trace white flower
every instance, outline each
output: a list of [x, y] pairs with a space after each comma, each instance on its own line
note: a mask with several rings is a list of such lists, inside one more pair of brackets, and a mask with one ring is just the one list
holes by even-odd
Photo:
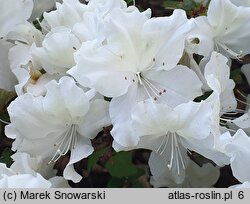
[[23, 1], [17, 0], [7, 0], [9, 1], [4, 0], [0, 0], [0, 6], [1, 4], [0, 11], [1, 15], [0, 16], [0, 37], [5, 37], [7, 33], [17, 26], [19, 24], [23, 23], [27, 20], [28, 20], [31, 14], [33, 7], [33, 0], [21, 0]]
[[188, 68], [180, 65], [176, 66], [182, 55], [184, 47], [184, 33], [189, 29], [188, 22], [184, 11], [178, 10], [170, 17], [148, 20], [148, 17], [136, 10], [129, 12], [124, 12], [119, 9], [114, 9], [109, 15], [109, 19], [105, 25], [106, 33], [106, 40], [101, 44], [97, 41], [91, 41], [84, 43], [81, 48], [76, 54], [76, 66], [71, 69], [67, 72], [71, 75], [82, 85], [87, 87], [94, 88], [100, 93], [109, 97], [114, 97], [111, 102], [110, 109], [110, 114], [113, 126], [111, 133], [117, 143], [123, 146], [128, 147], [136, 145], [136, 139], [131, 131], [131, 122], [130, 115], [135, 104], [140, 101], [149, 98], [160, 101], [164, 101], [173, 106], [193, 99], [201, 94], [201, 83], [195, 73]]
[[39, 61], [41, 65], [46, 71], [47, 73], [52, 74], [65, 74], [67, 70], [74, 66], [75, 64], [73, 56], [73, 54], [76, 50], [80, 48], [80, 43], [78, 39], [72, 34], [70, 29], [63, 27], [59, 27], [55, 29], [54, 29], [46, 35], [41, 47], [35, 48], [32, 52], [32, 53]]
[[136, 148], [146, 148], [154, 151], [161, 155], [177, 183], [181, 183], [187, 167], [187, 163], [188, 159], [187, 154], [188, 149], [195, 151], [207, 157], [210, 147], [212, 153], [213, 149], [209, 145], [208, 138], [210, 134], [211, 118], [212, 111], [209, 105], [205, 102], [197, 103], [191, 102], [179, 105], [174, 108], [172, 108], [164, 104], [158, 104], [149, 100], [138, 103], [134, 109], [132, 116], [132, 122], [135, 134], [140, 138], [139, 142]]
[[25, 153], [17, 153], [11, 156], [14, 162], [8, 169], [5, 164], [0, 163], [0, 187], [3, 188], [48, 188], [55, 187], [53, 188], [64, 187], [69, 187], [66, 180], [62, 177], [55, 176], [55, 172], [52, 165], [45, 165], [43, 161], [40, 157], [33, 158], [29, 155]]
[[166, 164], [159, 154], [152, 152], [150, 157], [149, 160], [150, 172], [151, 170], [152, 175], [150, 179], [150, 183], [155, 187], [163, 187], [178, 188], [182, 187], [187, 188], [202, 188], [206, 187], [206, 188], [210, 187], [214, 184], [215, 184], [218, 179], [220, 175], [220, 171], [219, 167], [215, 166], [214, 166], [210, 163], [203, 164], [202, 167], [198, 166], [196, 163], [189, 159], [188, 158], [187, 166], [183, 180], [181, 183], [176, 183], [176, 182], [173, 178], [171, 172]]
[[82, 16], [86, 9], [86, 5], [79, 2], [79, 0], [64, 0], [62, 4], [58, 3], [56, 3], [56, 10], [52, 11], [48, 13], [45, 12], [43, 15], [44, 15], [44, 18], [50, 27], [53, 28], [64, 26], [69, 28], [72, 29], [74, 25], [82, 20]]
[[[209, 56], [213, 49], [222, 51], [224, 53], [228, 53], [229, 56], [235, 58], [239, 58], [249, 53], [250, 53], [249, 43], [250, 29], [250, 23], [249, 18], [250, 12], [250, 8], [244, 7], [238, 7], [231, 3], [230, 0], [211, 0], [208, 9], [207, 16], [201, 16], [196, 18], [195, 22], [197, 26], [197, 30], [192, 31], [188, 41], [191, 42], [194, 52], [205, 56]], [[195, 39], [198, 38], [198, 43]]]
[[8, 169], [5, 165], [5, 164], [0, 163], [0, 171], [3, 172], [0, 176], [0, 187], [3, 188], [49, 188], [51, 187], [51, 183], [45, 179], [39, 174], [38, 174], [34, 176], [30, 174], [24, 174], [16, 175], [16, 173]]
[[64, 178], [73, 180], [75, 182], [79, 182], [82, 177], [74, 171], [73, 164], [93, 153], [93, 148], [90, 139], [93, 139], [102, 128], [110, 123], [107, 114], [108, 103], [103, 100], [99, 99], [89, 102], [89, 101], [94, 95], [93, 90], [86, 93], [76, 85], [73, 79], [69, 77], [64, 77], [60, 79], [59, 83], [53, 80], [46, 85], [47, 91], [45, 96], [35, 97], [28, 93], [21, 96], [11, 103], [8, 109], [11, 121], [10, 125], [6, 126], [5, 132], [8, 137], [15, 139], [12, 149], [22, 152], [27, 152], [32, 156], [40, 156], [46, 160], [49, 163], [57, 161], [60, 157], [71, 151], [70, 160], [64, 171]]
[[[42, 74], [40, 73], [41, 66], [36, 58], [32, 55], [32, 51], [35, 46], [41, 46], [44, 37], [40, 31], [36, 29], [33, 25], [29, 23], [24, 23], [26, 24], [21, 24], [16, 27], [13, 31], [9, 32], [7, 38], [14, 41], [15, 45], [9, 51], [8, 57], [11, 69], [14, 74], [18, 80], [18, 84], [14, 87], [17, 95], [21, 95], [27, 92], [33, 92], [27, 87], [36, 86], [37, 82]], [[32, 94], [36, 95], [44, 94], [44, 89], [40, 90], [42, 91], [37, 91]]]

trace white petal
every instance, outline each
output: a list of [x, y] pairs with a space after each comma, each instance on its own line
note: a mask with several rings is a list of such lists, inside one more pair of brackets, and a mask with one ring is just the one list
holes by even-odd
[[167, 131], [173, 130], [174, 131], [178, 129], [178, 116], [173, 110], [173, 109], [168, 106], [164, 104], [157, 104], [152, 101], [153, 100], [146, 100], [148, 101], [143, 101], [137, 104], [134, 108], [131, 117], [133, 121], [133, 128], [138, 136], [149, 136], [154, 137], [161, 136], [167, 133]]
[[249, 19], [250, 9], [249, 7], [238, 7], [231, 3], [230, 0], [212, 0], [209, 5], [207, 14], [209, 23], [212, 25], [215, 30], [216, 36], [216, 40], [226, 45], [230, 49], [234, 51], [235, 53], [245, 55], [250, 53], [250, 49], [248, 45], [250, 33], [249, 34], [250, 27], [250, 23]]
[[90, 155], [94, 150], [89, 139], [83, 138], [81, 138], [78, 142], [76, 147], [73, 149], [71, 151], [70, 161], [69, 162], [65, 168], [63, 174], [64, 178], [68, 180], [71, 180], [76, 183], [79, 182], [82, 178], [74, 169], [74, 168], [73, 164]]
[[[47, 91], [46, 95], [43, 102], [43, 106], [46, 112], [53, 114], [58, 117], [63, 117], [61, 118], [70, 119], [66, 117], [68, 117], [75, 118], [83, 116], [88, 112], [89, 106], [89, 101], [84, 91], [76, 85], [75, 81], [70, 77], [64, 77], [60, 79], [59, 83], [53, 80], [46, 85]], [[57, 105], [60, 103], [64, 104], [60, 106]]]
[[90, 106], [89, 111], [85, 116], [84, 120], [78, 125], [78, 132], [82, 135], [91, 139], [92, 139], [105, 127], [111, 124], [111, 123], [108, 110], [109, 106], [109, 104], [108, 102], [101, 99], [97, 99], [91, 102], [90, 101]]
[[[128, 87], [133, 83], [133, 79], [135, 79], [135, 75], [127, 70], [125, 69], [125, 65], [120, 57], [114, 54], [103, 47], [97, 48], [96, 46], [96, 42], [90, 42], [92, 41], [84, 43], [79, 51], [80, 57], [78, 62], [76, 66], [69, 70], [67, 73], [71, 75], [82, 85], [91, 88], [95, 88], [99, 92], [104, 95], [108, 97], [116, 97], [120, 96], [124, 94], [128, 91]], [[126, 68], [130, 68], [127, 65]], [[116, 86], [113, 85], [116, 84]]]
[[246, 128], [250, 128], [250, 120], [249, 113], [247, 113], [243, 115], [242, 116], [237, 118], [234, 120], [233, 119], [233, 123], [237, 125], [239, 127], [244, 129]]
[[178, 115], [179, 123], [183, 126], [176, 132], [180, 135], [184, 137], [192, 137], [198, 139], [203, 139], [209, 136], [211, 129], [212, 110], [210, 106], [210, 105], [205, 102], [196, 103], [192, 102], [188, 102], [190, 103], [180, 105], [173, 109], [178, 113]]
[[120, 97], [112, 99], [110, 105], [109, 114], [110, 112], [111, 121], [113, 125], [113, 127], [111, 131], [111, 134], [116, 142], [121, 145], [125, 147], [131, 147], [137, 145], [139, 139], [137, 135], [135, 135], [133, 131], [132, 126], [131, 114], [133, 109], [137, 102], [143, 100], [143, 95], [139, 95], [143, 90], [136, 85], [134, 85], [129, 88], [128, 93]]
[[217, 52], [213, 52], [211, 56], [210, 61], [206, 64], [204, 75], [207, 80], [207, 82], [211, 89], [215, 91], [219, 94], [223, 92], [225, 90], [228, 83], [230, 73], [230, 69], [228, 65], [227, 66], [228, 59], [219, 53]]
[[241, 129], [236, 132], [232, 139], [232, 142], [228, 144], [225, 148], [231, 158], [230, 161], [233, 174], [240, 182], [250, 181], [250, 177], [249, 173], [250, 169], [250, 165], [247, 162], [250, 156], [250, 152], [249, 148], [250, 144], [250, 139]]
[[[176, 9], [173, 14], [169, 17], [152, 18], [144, 24], [143, 29], [143, 34], [148, 42], [152, 41], [155, 50], [154, 52], [159, 54], [155, 57], [156, 63], [155, 67], [161, 67], [162, 69], [169, 70], [176, 66], [183, 54], [184, 47], [185, 35], [191, 28], [190, 25], [187, 25], [188, 22], [185, 11]], [[165, 64], [162, 68], [162, 62]], [[145, 58], [150, 58], [146, 55]]]
[[197, 76], [193, 71], [186, 67], [181, 65], [179, 65], [169, 71], [150, 71], [146, 73], [145, 72], [145, 77], [155, 83], [166, 90], [166, 93], [162, 95], [159, 99], [160, 102], [164, 102], [171, 106], [175, 106], [185, 102], [187, 102], [203, 94], [201, 90], [202, 84], [198, 77]]
[[49, 188], [51, 187], [51, 183], [43, 178], [40, 174], [38, 174], [35, 176], [28, 174], [19, 174], [21, 175], [17, 175], [9, 176], [3, 175], [3, 178], [0, 179], [0, 187], [3, 188]]
[[1, 14], [0, 19], [0, 37], [3, 37], [11, 30], [17, 25], [22, 23], [26, 21], [30, 16], [33, 8], [33, 1], [31, 0], [22, 0], [24, 1], [16, 0], [11, 0], [5, 1], [7, 0], [1, 0], [0, 2], [1, 6], [0, 11]]

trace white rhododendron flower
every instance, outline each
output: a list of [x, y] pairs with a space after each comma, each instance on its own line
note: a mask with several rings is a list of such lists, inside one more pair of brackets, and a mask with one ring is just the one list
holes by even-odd
[[30, 157], [27, 153], [17, 153], [11, 156], [14, 162], [8, 169], [4, 163], [0, 163], [0, 187], [3, 188], [50, 188], [69, 187], [66, 180], [62, 177], [55, 176], [55, 171], [53, 170], [53, 166], [44, 165], [43, 160], [39, 157], [34, 158]]
[[[233, 175], [241, 184], [232, 187], [249, 187], [250, 129], [249, 91], [250, 75], [249, 57], [250, 51], [250, 5], [248, 0], [194, 0], [187, 10], [175, 9], [168, 16], [153, 17], [158, 14], [154, 9], [145, 9], [141, 2], [117, 0], [0, 0], [0, 132], [1, 141], [0, 156], [8, 167], [4, 163], [0, 163], [0, 187], [69, 187], [68, 180], [71, 187], [87, 186], [96, 187], [92, 179], [80, 182], [83, 177], [91, 176], [92, 171], [109, 173], [112, 178], [107, 186], [111, 186], [119, 180], [121, 186], [133, 185], [140, 180], [134, 177], [141, 174], [135, 157], [138, 150], [145, 152], [143, 159], [150, 157], [145, 173], [149, 187], [149, 174], [151, 173], [150, 183], [155, 187], [212, 187], [218, 179], [220, 167], [231, 168]], [[120, 163], [120, 155], [125, 155], [126, 165], [134, 165], [127, 171], [132, 175], [120, 175], [112, 169]], [[7, 148], [11, 148], [10, 155], [8, 160]], [[133, 150], [132, 154], [121, 152]], [[183, 2], [184, 9], [187, 4]]]
[[79, 40], [74, 36], [76, 35], [71, 34], [71, 30], [63, 27], [62, 27], [55, 29], [48, 33], [45, 37], [42, 47], [35, 48], [32, 53], [40, 62], [41, 65], [45, 70], [48, 74], [65, 74], [67, 70], [74, 66], [75, 64], [73, 56], [73, 54], [76, 50], [80, 48], [80, 44]]
[[[132, 117], [135, 133], [140, 139], [138, 144], [138, 148], [143, 148], [150, 149], [160, 154], [164, 158], [167, 165], [177, 183], [181, 183], [184, 175], [187, 164], [188, 158], [186, 153], [188, 149], [195, 150], [191, 148], [195, 146], [197, 152], [201, 154], [203, 153], [203, 147], [207, 143], [205, 139], [209, 137], [210, 131], [212, 110], [206, 102], [198, 103], [191, 102], [179, 105], [174, 108], [172, 108], [164, 104], [157, 104], [149, 100], [138, 103], [132, 115]], [[161, 117], [161, 120], [157, 119]], [[196, 147], [200, 145], [200, 148]]]
[[[220, 50], [224, 53], [229, 55], [229, 57], [239, 58], [245, 55], [250, 53], [249, 43], [250, 29], [249, 14], [250, 16], [250, 8], [244, 7], [238, 7], [230, 2], [230, 0], [211, 0], [208, 9], [207, 16], [201, 16], [196, 18], [195, 21], [197, 28], [190, 34], [189, 39], [193, 47], [193, 52], [206, 56], [210, 55], [213, 50], [214, 49], [218, 51]], [[194, 39], [198, 39], [198, 42]]]
[[[182, 10], [177, 10], [172, 16], [160, 19], [153, 19], [149, 20], [144, 14], [136, 10], [129, 13], [116, 9], [111, 12], [109, 20], [105, 28], [108, 29], [107, 38], [101, 45], [98, 41], [92, 41], [84, 43], [78, 52], [77, 59], [77, 65], [68, 71], [79, 83], [90, 88], [94, 88], [100, 93], [108, 97], [114, 97], [111, 102], [110, 107], [110, 114], [113, 126], [112, 134], [116, 142], [123, 146], [128, 147], [136, 145], [136, 138], [131, 131], [131, 121], [130, 117], [132, 109], [139, 101], [149, 98], [156, 100], [164, 100], [171, 106], [194, 99], [196, 96], [201, 95], [201, 83], [193, 71], [184, 66], [176, 65], [181, 58], [184, 47], [184, 35], [187, 29], [187, 20], [185, 15]], [[169, 48], [175, 45], [175, 56], [170, 54], [174, 51]], [[165, 25], [163, 28], [158, 25]], [[157, 41], [152, 39], [157, 37]], [[137, 21], [133, 21], [136, 17]]]
[[[89, 101], [93, 96], [93, 89], [86, 93], [79, 87], [75, 83], [73, 79], [68, 77], [62, 77], [58, 83], [54, 80], [46, 85], [47, 91], [46, 95], [44, 96], [35, 97], [27, 93], [17, 98], [8, 108], [11, 120], [11, 124], [6, 127], [6, 135], [11, 138], [16, 139], [13, 145], [13, 150], [17, 150], [23, 152], [27, 152], [33, 156], [40, 156], [45, 159], [49, 163], [57, 161], [62, 156], [71, 151], [70, 161], [64, 171], [64, 176], [66, 179], [70, 179], [76, 182], [80, 181], [81, 176], [74, 172], [73, 164], [89, 155], [93, 152], [93, 148], [90, 142], [103, 127], [109, 124], [109, 120], [107, 114], [107, 102], [100, 99], [97, 99], [90, 102]], [[26, 118], [27, 121], [21, 120], [19, 118]], [[99, 121], [93, 124], [92, 121]], [[47, 151], [43, 151], [45, 147]]]

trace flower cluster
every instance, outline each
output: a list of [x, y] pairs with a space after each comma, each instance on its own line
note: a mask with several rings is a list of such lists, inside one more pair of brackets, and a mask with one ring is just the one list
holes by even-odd
[[[245, 187], [249, 187], [250, 177], [250, 136], [250, 113], [247, 106], [243, 109], [237, 106], [237, 102], [247, 103], [235, 97], [235, 83], [230, 77], [230, 67], [233, 60], [241, 60], [243, 56], [250, 54], [250, 1], [220, 0], [211, 0], [206, 15], [188, 19], [184, 10], [176, 9], [171, 16], [152, 18], [150, 9], [142, 12], [135, 6], [129, 6], [122, 0], [91, 0], [85, 4], [75, 0], [64, 0], [60, 2], [39, 0], [0, 0], [0, 88], [10, 91], [15, 90], [17, 96], [7, 108], [10, 121], [5, 127], [5, 133], [8, 138], [14, 139], [12, 150], [17, 152], [12, 156], [15, 163], [8, 169], [4, 164], [0, 164], [0, 187], [20, 187], [20, 180], [30, 180], [23, 187], [65, 187], [68, 179], [78, 183], [83, 177], [74, 170], [74, 164], [92, 154], [94, 150], [91, 142], [103, 128], [112, 125], [113, 149], [118, 152], [142, 148], [152, 150], [149, 162], [151, 173], [151, 184], [156, 187], [166, 186], [173, 187], [181, 186], [202, 187], [212, 186], [219, 177], [219, 167], [230, 164], [233, 174]], [[54, 163], [66, 154], [70, 154], [70, 159], [63, 172], [63, 177], [57, 177], [53, 167]], [[200, 167], [189, 158], [195, 152], [212, 161]], [[250, 66], [245, 64], [242, 70], [250, 82]], [[55, 3], [56, 8], [50, 12], [42, 12], [53, 9]], [[43, 13], [43, 19], [37, 19]], [[238, 91], [246, 100], [245, 95]]]

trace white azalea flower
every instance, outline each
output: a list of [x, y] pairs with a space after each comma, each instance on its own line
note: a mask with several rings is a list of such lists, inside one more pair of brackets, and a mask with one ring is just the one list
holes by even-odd
[[112, 120], [113, 128], [111, 133], [117, 143], [123, 146], [128, 147], [136, 145], [136, 139], [131, 131], [131, 121], [130, 117], [132, 109], [137, 102], [149, 98], [167, 101], [170, 105], [174, 105], [191, 100], [201, 94], [201, 83], [193, 71], [184, 66], [176, 66], [182, 55], [184, 47], [184, 35], [189, 26], [186, 27], [187, 19], [184, 11], [178, 10], [170, 17], [148, 20], [148, 17], [136, 10], [129, 12], [124, 12], [119, 9], [114, 9], [109, 15], [109, 19], [105, 25], [106, 33], [106, 40], [101, 44], [97, 41], [91, 41], [84, 43], [81, 48], [76, 54], [76, 66], [71, 69], [67, 72], [71, 75], [81, 84], [87, 87], [94, 88], [100, 93], [109, 97], [114, 97], [111, 102], [110, 109], [110, 115]]
[[51, 27], [49, 28], [54, 28], [64, 26], [69, 28], [72, 29], [74, 25], [82, 20], [82, 16], [86, 9], [86, 5], [79, 2], [79, 0], [64, 0], [62, 4], [57, 2], [56, 5], [56, 10], [46, 13], [46, 12], [43, 14], [47, 24]]
[[24, 174], [16, 175], [16, 173], [8, 169], [4, 164], [0, 163], [0, 171], [3, 172], [4, 170], [4, 173], [1, 173], [0, 178], [0, 187], [3, 188], [49, 188], [51, 187], [51, 183], [47, 180], [43, 178], [40, 174], [38, 174], [34, 176], [30, 174]]
[[52, 74], [65, 74], [67, 70], [74, 66], [75, 64], [73, 56], [73, 54], [76, 50], [80, 48], [80, 43], [78, 39], [72, 34], [70, 29], [63, 27], [59, 27], [55, 29], [54, 29], [45, 36], [42, 47], [35, 48], [32, 52], [32, 53], [39, 61], [42, 66], [46, 71], [47, 73]]
[[195, 21], [196, 25], [198, 26], [196, 31], [191, 32], [190, 36], [188, 41], [191, 42], [194, 52], [205, 56], [209, 56], [214, 49], [218, 51], [220, 50], [224, 53], [228, 53], [229, 56], [235, 58], [239, 58], [249, 53], [250, 53], [250, 49], [248, 45], [250, 33], [249, 34], [250, 26], [249, 16], [250, 14], [250, 8], [244, 7], [238, 7], [230, 2], [230, 0], [211, 0], [208, 9], [207, 16], [201, 16], [196, 18]]
[[150, 100], [138, 103], [133, 112], [132, 117], [133, 127], [137, 136], [139, 136], [139, 142], [136, 148], [144, 148], [152, 150], [162, 156], [172, 175], [177, 183], [181, 183], [184, 177], [188, 159], [187, 153], [188, 149], [193, 150], [203, 155], [204, 152], [207, 156], [207, 149], [208, 144], [207, 139], [210, 134], [212, 110], [208, 104], [204, 102], [198, 103], [191, 102], [179, 105], [174, 108], [172, 108], [164, 104], [157, 104]]
[[12, 30], [16, 26], [23, 23], [27, 20], [28, 20], [31, 14], [33, 7], [33, 0], [21, 0], [23, 1], [17, 0], [7, 0], [9, 1], [4, 0], [0, 0], [0, 6], [1, 4], [0, 11], [1, 15], [0, 16], [0, 36], [1, 38], [6, 36], [8, 32]]
[[[64, 178], [73, 180], [75, 182], [79, 182], [82, 177], [74, 171], [73, 164], [88, 156], [93, 152], [93, 148], [89, 139], [93, 139], [102, 128], [110, 123], [107, 114], [107, 109], [108, 103], [103, 100], [99, 99], [89, 102], [90, 99], [93, 98], [93, 90], [86, 93], [76, 85], [73, 79], [69, 77], [64, 77], [60, 79], [59, 83], [53, 80], [46, 85], [47, 91], [45, 96], [35, 97], [28, 93], [21, 96], [11, 103], [8, 109], [11, 121], [11, 124], [7, 126], [5, 131], [7, 136], [11, 138], [16, 139], [13, 144], [13, 150], [17, 150], [23, 152], [27, 152], [33, 156], [40, 156], [46, 160], [49, 163], [57, 161], [60, 157], [71, 151], [70, 160], [64, 171]], [[20, 118], [26, 118], [25, 121]], [[46, 146], [46, 151], [43, 150]]]
[[202, 168], [196, 164], [196, 163], [189, 159], [188, 158], [187, 166], [183, 180], [181, 183], [176, 183], [172, 176], [171, 172], [166, 164], [159, 154], [152, 152], [150, 157], [149, 160], [150, 172], [151, 170], [152, 175], [150, 179], [150, 183], [155, 187], [163, 187], [178, 188], [182, 187], [187, 188], [206, 188], [210, 187], [215, 184], [218, 179], [220, 175], [220, 171], [219, 167], [215, 166], [214, 166], [210, 163], [203, 164]]
[[[30, 91], [26, 88], [35, 86], [37, 82], [42, 74], [40, 73], [41, 66], [36, 58], [32, 55], [32, 51], [35, 46], [41, 46], [44, 37], [40, 31], [36, 29], [33, 25], [29, 23], [25, 23], [17, 26], [12, 32], [9, 32], [7, 38], [15, 42], [15, 46], [12, 47], [9, 52], [8, 57], [10, 63], [10, 67], [12, 71], [18, 80], [19, 83], [15, 86], [15, 90], [18, 96]], [[37, 91], [32, 94], [36, 95], [44, 94], [44, 87], [41, 91]]]
[[55, 176], [55, 172], [52, 165], [46, 165], [43, 160], [39, 157], [33, 158], [29, 155], [25, 153], [15, 153], [12, 157], [14, 163], [8, 169], [5, 164], [0, 163], [0, 187], [9, 188], [43, 188], [56, 187], [54, 188], [63, 187], [69, 187], [66, 180], [62, 177]]

